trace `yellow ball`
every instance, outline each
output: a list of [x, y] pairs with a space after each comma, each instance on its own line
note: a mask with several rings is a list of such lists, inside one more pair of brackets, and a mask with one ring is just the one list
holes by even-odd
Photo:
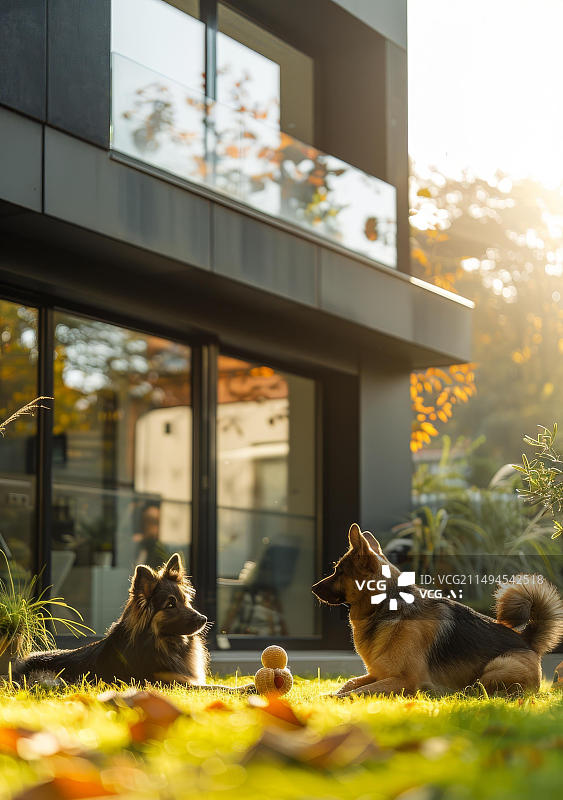
[[263, 666], [267, 668], [278, 669], [283, 669], [287, 668], [288, 658], [287, 652], [282, 647], [275, 645], [271, 645], [264, 650], [261, 658]]
[[286, 694], [291, 690], [293, 683], [293, 679], [291, 673], [288, 669], [275, 669], [263, 667], [256, 672], [255, 677], [255, 684], [257, 692], [262, 695], [271, 695], [280, 696]]

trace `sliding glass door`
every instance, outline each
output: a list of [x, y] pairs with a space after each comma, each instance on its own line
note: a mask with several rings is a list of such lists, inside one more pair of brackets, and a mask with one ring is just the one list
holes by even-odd
[[82, 612], [87, 623], [100, 635], [117, 616], [127, 596], [130, 575], [139, 562], [158, 568], [173, 552], [180, 552], [189, 566], [191, 537], [191, 460], [192, 424], [190, 368], [190, 348], [170, 340], [83, 317], [57, 312], [54, 321], [54, 392], [55, 396], [53, 436], [52, 575], [53, 590]]
[[218, 366], [217, 455], [218, 548], [217, 629], [223, 637], [218, 643], [226, 645], [228, 639], [244, 637], [310, 637], [319, 632], [311, 588], [315, 578], [317, 529], [316, 504], [316, 385], [314, 380], [221, 354]]
[[[37, 419], [30, 415], [22, 415], [8, 423], [0, 436], [0, 549], [5, 554], [14, 578], [27, 578], [35, 565], [36, 453], [36, 439]], [[0, 299], [0, 424], [4, 423], [22, 407], [38, 396], [38, 313], [36, 309], [23, 304]], [[5, 577], [7, 571], [5, 559], [0, 554], [0, 577]]]

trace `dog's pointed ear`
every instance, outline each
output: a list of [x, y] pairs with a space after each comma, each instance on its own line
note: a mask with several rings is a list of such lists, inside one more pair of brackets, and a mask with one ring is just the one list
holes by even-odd
[[130, 593], [133, 595], [141, 595], [148, 598], [154, 589], [156, 585], [158, 578], [151, 568], [145, 565], [137, 565], [131, 584]]
[[371, 550], [370, 542], [362, 531], [357, 523], [353, 523], [350, 527], [348, 536], [350, 546], [356, 554], [364, 556], [372, 556], [381, 553], [381, 549], [374, 537], [371, 537], [377, 545], [377, 550]]
[[368, 544], [375, 554], [380, 556], [384, 555], [380, 544], [376, 538], [371, 532], [367, 531], [362, 532], [364, 538], [367, 540]]
[[362, 545], [362, 535], [360, 527], [357, 523], [353, 523], [349, 528], [348, 537], [350, 547], [355, 550], [360, 550]]
[[181, 583], [184, 578], [184, 571], [180, 555], [178, 553], [174, 553], [165, 565], [163, 572], [163, 578]]

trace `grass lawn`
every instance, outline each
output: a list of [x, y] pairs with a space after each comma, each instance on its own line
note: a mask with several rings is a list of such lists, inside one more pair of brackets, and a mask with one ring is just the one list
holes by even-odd
[[18, 692], [6, 685], [0, 689], [0, 797], [11, 797], [43, 781], [45, 786], [25, 796], [33, 800], [98, 796], [112, 793], [133, 797], [233, 799], [328, 798], [426, 800], [441, 798], [537, 798], [542, 800], [563, 797], [563, 692], [544, 690], [537, 695], [513, 700], [458, 695], [446, 698], [323, 698], [339, 684], [335, 681], [295, 680], [294, 688], [285, 699], [303, 726], [280, 719], [276, 714], [289, 715], [287, 707], [262, 708], [250, 705], [246, 698], [180, 688], [160, 690], [182, 713], [175, 719], [175, 710], [146, 699], [104, 702], [97, 697], [104, 687]]

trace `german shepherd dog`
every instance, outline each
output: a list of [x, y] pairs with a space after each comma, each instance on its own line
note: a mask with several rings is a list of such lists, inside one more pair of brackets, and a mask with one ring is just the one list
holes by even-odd
[[[14, 679], [43, 680], [46, 674], [59, 676], [68, 684], [84, 678], [108, 682], [123, 681], [176, 683], [204, 688], [233, 690], [224, 687], [204, 686], [208, 662], [208, 654], [202, 634], [207, 625], [207, 618], [191, 606], [195, 592], [184, 571], [180, 556], [175, 554], [157, 572], [144, 565], [137, 566], [129, 590], [129, 598], [119, 619], [111, 625], [104, 637], [100, 640], [72, 650], [58, 650], [33, 653], [16, 664], [13, 673]], [[243, 687], [238, 691], [252, 691], [251, 685]]]
[[324, 604], [349, 606], [353, 641], [366, 669], [366, 674], [347, 681], [336, 694], [341, 697], [352, 693], [371, 694], [411, 694], [419, 690], [442, 691], [459, 691], [479, 682], [489, 691], [512, 692], [539, 688], [541, 676], [541, 656], [553, 648], [563, 636], [563, 603], [555, 587], [539, 576], [517, 576], [513, 581], [500, 585], [496, 592], [496, 619], [481, 614], [454, 600], [424, 598], [419, 588], [412, 584], [404, 590], [412, 596], [406, 601], [372, 603], [366, 580], [386, 580], [387, 597], [400, 597], [399, 571], [384, 555], [376, 537], [353, 524], [349, 531], [349, 549], [337, 563], [333, 573], [313, 586], [313, 592]]

